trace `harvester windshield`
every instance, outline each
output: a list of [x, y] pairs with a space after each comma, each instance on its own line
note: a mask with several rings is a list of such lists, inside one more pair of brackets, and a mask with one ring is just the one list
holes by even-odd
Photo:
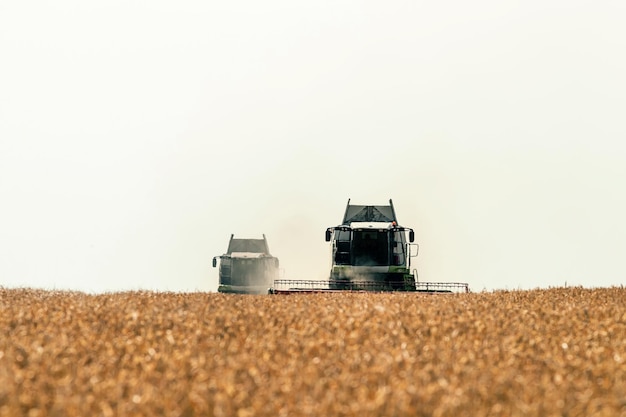
[[377, 266], [389, 264], [389, 242], [387, 230], [367, 230], [358, 229], [353, 231], [353, 253], [355, 266]]

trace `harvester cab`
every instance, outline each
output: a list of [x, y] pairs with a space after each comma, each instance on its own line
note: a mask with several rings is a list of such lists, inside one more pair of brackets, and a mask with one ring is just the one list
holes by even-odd
[[270, 254], [269, 247], [265, 235], [260, 239], [246, 239], [236, 238], [231, 235], [227, 251], [224, 255], [213, 257], [212, 264], [216, 268], [218, 259], [220, 260], [218, 292], [229, 293], [254, 294], [266, 294], [268, 289], [278, 277], [279, 265], [278, 259]]
[[395, 213], [392, 200], [389, 200], [389, 205], [351, 205], [349, 199], [341, 225], [327, 228], [325, 236], [327, 242], [331, 242], [332, 264], [330, 274], [331, 289], [352, 289], [359, 288], [377, 290], [401, 290], [408, 291], [415, 290], [415, 277], [410, 271], [411, 256], [417, 256], [417, 249], [411, 254], [411, 247], [417, 248], [417, 244], [411, 245], [415, 238], [413, 229], [400, 226]]

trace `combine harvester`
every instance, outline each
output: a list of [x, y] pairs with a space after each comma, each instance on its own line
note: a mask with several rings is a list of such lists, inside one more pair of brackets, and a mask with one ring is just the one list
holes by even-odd
[[[416, 257], [418, 253], [418, 245], [414, 243], [414, 230], [399, 225], [391, 199], [388, 205], [351, 205], [349, 199], [341, 225], [326, 229], [325, 240], [332, 243], [332, 264], [329, 281], [305, 280], [275, 280], [273, 286], [269, 290], [269, 294], [286, 294], [304, 292], [365, 291], [381, 292], [390, 291], [398, 291], [428, 293], [470, 292], [468, 283], [418, 282], [416, 271], [411, 272], [411, 258]], [[406, 236], [408, 231], [408, 243]]]
[[267, 294], [267, 290], [278, 277], [279, 265], [278, 259], [270, 254], [266, 237], [263, 234], [263, 239], [235, 239], [232, 234], [228, 246], [227, 254], [214, 257], [212, 262], [213, 267], [217, 267], [217, 259], [220, 259], [218, 292], [227, 293], [252, 294]]

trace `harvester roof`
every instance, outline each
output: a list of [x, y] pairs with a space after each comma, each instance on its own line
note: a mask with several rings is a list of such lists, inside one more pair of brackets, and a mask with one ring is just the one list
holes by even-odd
[[393, 227], [393, 223], [387, 222], [351, 222], [350, 227], [353, 229], [389, 229]]
[[264, 253], [250, 252], [233, 252], [230, 254], [232, 259], [233, 258], [240, 258], [253, 259], [267, 257], [268, 255]]

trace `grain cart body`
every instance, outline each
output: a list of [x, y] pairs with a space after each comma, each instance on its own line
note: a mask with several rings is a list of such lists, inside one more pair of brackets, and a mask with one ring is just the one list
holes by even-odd
[[265, 234], [262, 239], [240, 239], [231, 234], [227, 253], [213, 258], [213, 267], [217, 267], [217, 260], [220, 259], [218, 292], [248, 294], [266, 294], [273, 283], [278, 277], [279, 263], [278, 259], [270, 254]]

